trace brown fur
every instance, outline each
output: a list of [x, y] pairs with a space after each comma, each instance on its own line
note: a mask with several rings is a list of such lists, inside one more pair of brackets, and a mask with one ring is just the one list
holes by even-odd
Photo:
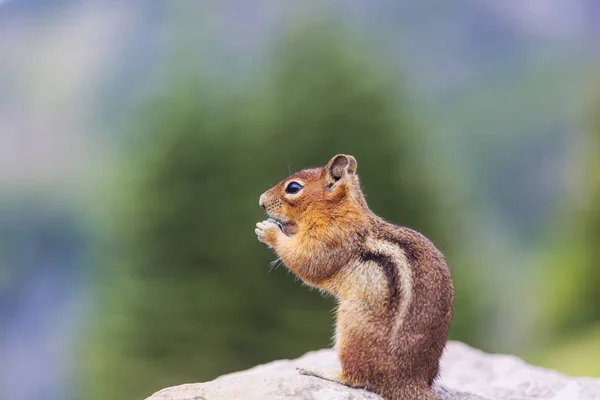
[[[272, 247], [286, 266], [308, 284], [330, 292], [338, 299], [336, 345], [342, 368], [341, 373], [333, 380], [351, 386], [368, 388], [390, 400], [435, 399], [431, 386], [438, 373], [438, 364], [447, 340], [453, 305], [453, 283], [443, 256], [427, 238], [415, 231], [388, 223], [371, 212], [362, 193], [356, 171], [357, 163], [353, 156], [337, 155], [323, 168], [303, 170], [284, 180], [261, 196], [260, 203], [271, 217], [280, 222], [266, 221], [257, 224], [256, 232], [260, 240]], [[298, 194], [288, 194], [284, 190], [291, 180], [304, 185]]]

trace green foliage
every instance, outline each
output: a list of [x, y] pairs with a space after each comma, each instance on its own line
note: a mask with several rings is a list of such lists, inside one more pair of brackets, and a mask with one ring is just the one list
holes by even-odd
[[555, 231], [554, 241], [549, 248], [550, 259], [548, 263], [551, 267], [542, 281], [544, 287], [538, 288], [544, 295], [544, 313], [551, 330], [555, 331], [555, 336], [575, 336], [581, 331], [597, 325], [600, 321], [600, 269], [597, 264], [600, 257], [600, 176], [600, 163], [598, 156], [600, 149], [600, 90], [593, 105], [586, 134], [583, 138], [585, 144], [580, 147], [580, 156], [578, 160], [578, 179], [585, 197], [570, 203]]
[[532, 362], [544, 367], [558, 369], [564, 373], [575, 376], [600, 376], [600, 363], [598, 363], [598, 354], [600, 354], [600, 325], [592, 325], [591, 327], [577, 332], [573, 335], [567, 337], [558, 344], [547, 350], [540, 356], [532, 358]]
[[420, 135], [392, 83], [392, 79], [329, 31], [315, 30], [309, 35], [291, 35], [283, 43], [264, 87], [254, 88], [243, 95], [229, 96], [205, 85], [175, 84], [149, 110], [141, 127], [148, 141], [142, 160], [132, 160], [131, 183], [119, 188], [132, 194], [118, 223], [118, 248], [106, 287], [100, 289], [101, 303], [100, 313], [86, 347], [86, 391], [93, 398], [115, 400], [141, 398], [165, 386], [210, 379], [218, 375], [278, 358], [295, 357], [306, 351], [327, 346], [332, 334], [332, 301], [304, 288], [282, 267], [268, 273], [273, 254], [254, 237], [254, 224], [265, 217], [258, 205], [258, 196], [295, 169], [324, 165], [334, 153], [351, 153], [358, 159], [361, 179], [373, 211], [394, 222], [416, 228], [444, 246], [450, 240], [442, 219], [442, 199], [433, 191], [424, 153], [419, 148]]
[[600, 162], [598, 158], [600, 151], [600, 86], [593, 109], [591, 129], [587, 150], [584, 155], [585, 162], [583, 175], [586, 179], [585, 184], [589, 196], [580, 219], [581, 229], [585, 247], [582, 257], [586, 270], [584, 283], [580, 295], [583, 300], [582, 305], [583, 310], [582, 317], [586, 322], [600, 322], [600, 269], [597, 262], [600, 258], [600, 209]]

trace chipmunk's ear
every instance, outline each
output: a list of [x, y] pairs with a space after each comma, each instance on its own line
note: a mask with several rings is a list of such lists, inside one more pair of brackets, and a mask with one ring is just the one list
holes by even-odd
[[333, 157], [329, 162], [325, 168], [327, 173], [328, 179], [331, 183], [334, 183], [346, 176], [350, 176], [355, 174], [357, 166], [357, 162], [355, 158], [350, 155], [339, 154]]

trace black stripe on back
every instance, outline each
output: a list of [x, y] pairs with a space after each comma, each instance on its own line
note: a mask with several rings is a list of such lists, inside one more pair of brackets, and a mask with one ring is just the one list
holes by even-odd
[[390, 293], [390, 297], [392, 301], [397, 298], [397, 294], [398, 290], [397, 286], [398, 282], [398, 272], [396, 264], [393, 259], [389, 256], [384, 254], [371, 252], [363, 252], [360, 257], [360, 260], [364, 262], [371, 261], [376, 263], [383, 271], [386, 277]]

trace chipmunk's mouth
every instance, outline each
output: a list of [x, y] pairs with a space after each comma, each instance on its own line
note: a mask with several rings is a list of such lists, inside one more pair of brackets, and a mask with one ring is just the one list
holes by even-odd
[[298, 231], [298, 225], [294, 222], [286, 220], [280, 217], [276, 217], [271, 215], [269, 215], [269, 220], [277, 224], [282, 232], [288, 236], [292, 236], [296, 234]]

